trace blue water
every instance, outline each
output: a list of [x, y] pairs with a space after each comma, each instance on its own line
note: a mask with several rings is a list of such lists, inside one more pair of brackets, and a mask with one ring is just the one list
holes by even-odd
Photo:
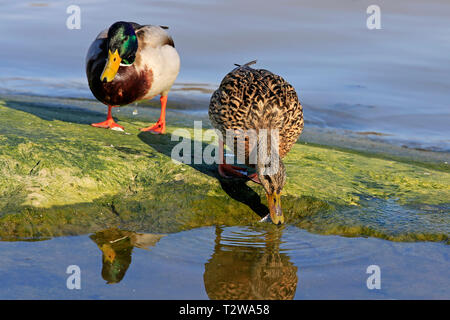
[[[124, 275], [113, 283], [111, 279], [111, 272], [102, 272], [108, 262], [104, 261], [99, 245], [92, 240], [93, 236], [62, 237], [38, 242], [0, 242], [2, 261], [0, 265], [0, 299], [206, 299], [211, 298], [276, 299], [450, 299], [450, 260], [448, 247], [440, 243], [398, 243], [372, 238], [348, 238], [316, 235], [292, 226], [282, 228], [269, 231], [264, 229], [240, 227], [207, 227], [174, 234], [165, 235], [146, 249], [130, 246], [124, 255], [118, 252], [115, 259], [118, 267], [124, 269]], [[68, 265], [77, 265], [81, 271], [81, 289], [68, 290], [66, 283], [69, 276], [66, 272]], [[367, 274], [367, 268], [372, 265], [379, 266], [381, 289], [368, 289], [367, 280], [371, 274]], [[123, 240], [111, 239], [116, 244]]]
[[[274, 1], [245, 0], [147, 1], [93, 1], [81, 0], [76, 3], [81, 9], [81, 30], [66, 29], [67, 8], [74, 1], [0, 1], [0, 27], [2, 31], [2, 49], [0, 53], [0, 94], [16, 93], [93, 98], [87, 86], [84, 71], [84, 57], [91, 42], [99, 32], [117, 20], [129, 20], [141, 23], [168, 25], [183, 62], [177, 84], [196, 84], [209, 90], [216, 87], [226, 73], [233, 68], [233, 64], [258, 59], [257, 67], [269, 69], [283, 76], [295, 86], [305, 107], [306, 125], [355, 131], [373, 131], [389, 134], [386, 139], [395, 143], [441, 151], [450, 150], [450, 110], [449, 106], [450, 78], [449, 54], [450, 50], [450, 2], [442, 0], [423, 1], [419, 0], [378, 1], [381, 11], [381, 30], [370, 30], [366, 27], [367, 7], [374, 3], [364, 0]], [[194, 96], [198, 99], [198, 109], [206, 108], [210, 92]], [[174, 91], [172, 96], [181, 95], [180, 91]]]

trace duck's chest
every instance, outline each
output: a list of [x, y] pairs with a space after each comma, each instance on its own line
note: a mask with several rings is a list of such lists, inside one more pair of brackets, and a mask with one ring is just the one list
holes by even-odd
[[[100, 80], [100, 76], [94, 76], [89, 79], [89, 85], [96, 98], [106, 104], [115, 106], [124, 105], [143, 99], [151, 89], [153, 82], [153, 74], [152, 70], [148, 68], [144, 68], [141, 70], [137, 70], [135, 66], [131, 65], [132, 66], [120, 66], [120, 67], [113, 81], [109, 82], [103, 82]], [[101, 75], [105, 64], [98, 63], [94, 68], [92, 75]]]

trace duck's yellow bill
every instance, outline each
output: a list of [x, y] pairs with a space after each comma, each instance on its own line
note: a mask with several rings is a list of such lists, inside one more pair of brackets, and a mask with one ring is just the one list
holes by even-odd
[[284, 216], [281, 207], [281, 194], [276, 192], [273, 194], [267, 194], [268, 203], [269, 207], [270, 215], [272, 222], [277, 225], [279, 224], [283, 224], [284, 222]]
[[101, 82], [111, 82], [115, 77], [118, 71], [122, 59], [120, 57], [117, 48], [116, 50], [113, 54], [109, 49], [108, 52], [108, 59], [100, 78]]
[[100, 249], [102, 250], [103, 254], [103, 259], [111, 263], [113, 263], [116, 257], [116, 253], [113, 248], [109, 245], [104, 243]]

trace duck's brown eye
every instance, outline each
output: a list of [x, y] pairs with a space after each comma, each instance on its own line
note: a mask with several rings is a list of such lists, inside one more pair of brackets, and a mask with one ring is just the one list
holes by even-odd
[[116, 59], [115, 57], [113, 61], [114, 61], [115, 63]]

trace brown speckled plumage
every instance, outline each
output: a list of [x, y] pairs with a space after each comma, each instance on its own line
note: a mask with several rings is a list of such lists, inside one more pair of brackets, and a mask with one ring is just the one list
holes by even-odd
[[214, 252], [209, 260], [205, 265], [204, 282], [206, 293], [210, 299], [231, 300], [292, 300], [295, 295], [298, 283], [297, 268], [290, 260], [289, 256], [279, 250], [281, 234], [280, 230], [274, 229], [264, 234], [252, 234], [250, 241], [243, 241], [238, 245], [233, 245], [235, 237], [222, 236], [223, 229], [216, 226], [216, 238]]
[[254, 69], [249, 66], [255, 62], [251, 62], [236, 68], [225, 76], [219, 87], [213, 94], [210, 102], [209, 115], [212, 125], [224, 135], [227, 129], [257, 130], [262, 129], [279, 129], [279, 154], [282, 159], [287, 154], [302, 132], [304, 124], [303, 117], [303, 111], [294, 88], [281, 77], [263, 69]]

